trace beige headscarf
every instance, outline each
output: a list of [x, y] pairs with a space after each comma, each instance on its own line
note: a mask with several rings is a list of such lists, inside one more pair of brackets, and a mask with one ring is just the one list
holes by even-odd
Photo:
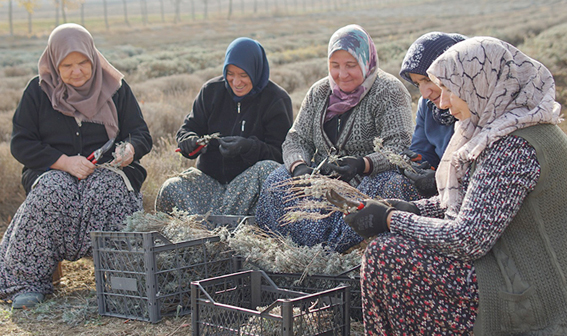
[[[74, 117], [79, 121], [85, 121], [97, 123], [104, 125], [109, 138], [115, 138], [119, 131], [117, 110], [112, 100], [112, 96], [120, 88], [123, 75], [109, 63], [96, 48], [91, 34], [80, 25], [70, 23], [61, 25], [54, 29], [49, 38], [47, 46], [38, 63], [40, 83], [41, 88], [48, 96], [54, 109], [65, 115]], [[58, 68], [61, 61], [72, 52], [78, 52], [88, 57], [92, 64], [92, 76], [82, 87], [75, 87], [65, 84], [61, 79]]]
[[471, 118], [455, 123], [455, 131], [441, 160], [436, 177], [442, 207], [447, 206], [447, 215], [457, 215], [463, 196], [459, 191], [460, 182], [470, 165], [487, 146], [518, 129], [542, 123], [559, 124], [562, 120], [560, 113], [560, 106], [555, 100], [555, 84], [551, 73], [544, 65], [522, 53], [515, 47], [503, 41], [489, 37], [475, 37], [459, 43], [450, 48], [433, 63], [427, 71], [434, 81], [438, 80], [451, 91], [467, 103], [471, 113]]

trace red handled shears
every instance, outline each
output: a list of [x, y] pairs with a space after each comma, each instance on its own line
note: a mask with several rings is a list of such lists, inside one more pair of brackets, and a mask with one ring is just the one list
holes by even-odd
[[99, 161], [103, 154], [107, 152], [113, 146], [115, 139], [116, 138], [111, 138], [100, 148], [92, 152], [87, 158], [87, 160], [91, 161], [94, 165], [95, 164]]
[[[188, 156], [193, 156], [196, 154], [209, 144], [211, 140], [216, 138], [217, 140], [221, 134], [218, 132], [209, 135], [205, 135], [197, 140], [197, 144], [200, 145], [190, 153], [189, 152]], [[176, 152], [180, 152], [181, 150], [182, 149], [178, 148], [174, 151]]]
[[365, 205], [362, 202], [344, 197], [337, 192], [333, 189], [328, 189], [326, 193], [326, 197], [329, 202], [334, 205], [338, 207], [343, 213], [348, 214], [363, 209]]

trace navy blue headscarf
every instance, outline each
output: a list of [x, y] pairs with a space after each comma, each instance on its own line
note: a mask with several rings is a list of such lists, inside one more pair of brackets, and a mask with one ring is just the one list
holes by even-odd
[[226, 51], [223, 69], [223, 76], [226, 81], [227, 66], [231, 64], [245, 71], [252, 81], [253, 88], [249, 93], [241, 97], [235, 95], [227, 81], [224, 85], [231, 94], [234, 101], [238, 102], [248, 96], [252, 96], [263, 90], [269, 82], [269, 64], [264, 50], [260, 43], [250, 38], [242, 37], [234, 40], [228, 47]]
[[[436, 59], [448, 49], [455, 44], [466, 39], [466, 36], [459, 34], [450, 34], [439, 32], [432, 32], [423, 35], [416, 40], [409, 48], [402, 63], [400, 74], [402, 78], [416, 86], [418, 85], [411, 80], [410, 73], [422, 75], [427, 77], [428, 75], [426, 71], [433, 62]], [[452, 116], [448, 110], [439, 109], [434, 103], [428, 100], [427, 104], [433, 113], [433, 118], [439, 123], [443, 125], [449, 125], [455, 122], [456, 119]]]

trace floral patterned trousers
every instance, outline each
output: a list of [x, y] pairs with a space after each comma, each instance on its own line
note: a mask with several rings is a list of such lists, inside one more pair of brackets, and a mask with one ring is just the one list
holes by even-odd
[[58, 263], [63, 260], [75, 261], [92, 253], [90, 231], [102, 231], [121, 230], [125, 217], [142, 209], [142, 194], [128, 190], [122, 177], [112, 171], [98, 167], [89, 177], [80, 181], [66, 172], [55, 170], [51, 170], [40, 176], [37, 182], [17, 211], [5, 233], [0, 246], [0, 298], [9, 299], [19, 293], [28, 292], [53, 293], [52, 275]]
[[413, 241], [398, 235], [387, 233], [379, 236], [368, 245], [363, 258], [361, 272], [361, 285], [365, 335], [471, 335], [478, 306], [478, 290], [474, 268], [471, 263], [444, 256]]

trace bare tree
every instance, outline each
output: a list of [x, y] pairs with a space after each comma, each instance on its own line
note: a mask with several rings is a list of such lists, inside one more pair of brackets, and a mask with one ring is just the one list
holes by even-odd
[[162, 22], [165, 22], [164, 5], [164, 0], [160, 0], [160, 4], [161, 16]]
[[141, 12], [142, 17], [142, 21], [144, 25], [147, 25], [148, 21], [147, 4], [146, 0], [140, 0]]
[[204, 19], [206, 20], [208, 17], [208, 0], [203, 0], [204, 6]]
[[19, 5], [23, 7], [24, 7], [28, 14], [28, 33], [32, 34], [32, 15], [34, 12], [34, 10], [40, 6], [40, 0], [18, 0]]
[[245, 9], [244, 0], [241, 0], [241, 12], [244, 13], [245, 11]]
[[8, 12], [9, 20], [10, 35], [13, 36], [13, 13], [12, 4], [12, 0], [8, 0], [9, 14]]
[[129, 27], [130, 27], [130, 24], [128, 18], [127, 1], [128, 0], [121, 0], [123, 1], [124, 15], [125, 24]]
[[229, 6], [228, 19], [230, 19], [232, 14], [232, 0], [229, 0]]
[[103, 4], [104, 16], [106, 30], [109, 30], [108, 14], [107, 9], [107, 0], [103, 0]]
[[180, 22], [180, 8], [181, 0], [173, 0], [174, 6], [174, 23], [176, 23]]
[[56, 12], [55, 22], [55, 26], [58, 26], [59, 24], [59, 14], [60, 4], [60, 0], [54, 0], [54, 4]]
[[60, 3], [61, 7], [60, 5], [61, 12], [63, 23], [65, 23], [67, 22], [66, 17], [65, 8], [65, 4], [66, 0], [61, 0]]
[[194, 22], [196, 17], [195, 14], [195, 5], [194, 0], [190, 0], [191, 4], [191, 11], [192, 15], [192, 19]]

